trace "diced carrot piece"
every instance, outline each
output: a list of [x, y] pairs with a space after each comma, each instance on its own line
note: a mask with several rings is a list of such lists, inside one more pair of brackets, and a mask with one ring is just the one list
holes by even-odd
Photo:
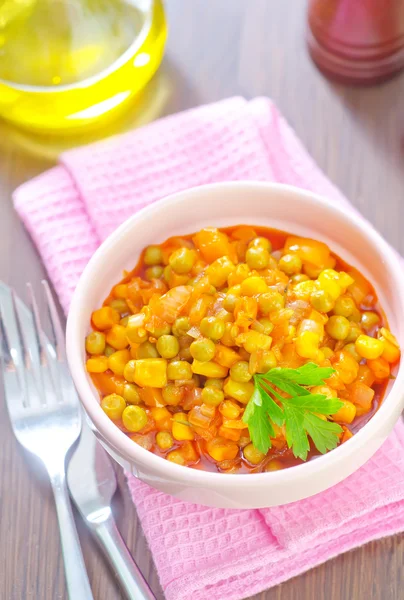
[[285, 247], [285, 251], [296, 252], [303, 262], [307, 262], [319, 267], [324, 267], [326, 265], [330, 255], [330, 251], [327, 245], [321, 242], [307, 238], [303, 238], [294, 236], [289, 236], [286, 240]]

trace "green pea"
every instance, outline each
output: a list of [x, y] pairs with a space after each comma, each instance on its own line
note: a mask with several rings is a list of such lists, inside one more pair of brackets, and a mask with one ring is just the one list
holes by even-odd
[[153, 279], [158, 279], [162, 277], [164, 271], [164, 267], [160, 265], [154, 265], [145, 270], [145, 275], [146, 279], [150, 281]]
[[338, 315], [332, 315], [329, 319], [325, 327], [326, 331], [330, 337], [336, 340], [342, 340], [346, 339], [348, 335], [350, 330], [350, 326], [349, 322], [345, 317]]
[[162, 390], [162, 395], [164, 402], [168, 405], [175, 406], [179, 404], [183, 398], [184, 392], [182, 388], [178, 386], [171, 384], [167, 384]]
[[347, 343], [351, 343], [356, 341], [356, 340], [363, 332], [362, 330], [357, 323], [353, 322], [350, 322], [350, 326], [348, 334], [344, 341]]
[[136, 350], [136, 358], [139, 359], [154, 358], [158, 358], [160, 357], [157, 347], [156, 349], [156, 345], [148, 341], [144, 341], [146, 342], [141, 343], [139, 347]]
[[261, 246], [249, 248], [246, 253], [246, 262], [249, 268], [259, 270], [267, 268], [269, 264], [270, 260], [270, 255], [267, 249]]
[[349, 343], [344, 346], [344, 350], [350, 353], [353, 358], [358, 362], [361, 362], [362, 358], [358, 353], [357, 351], [354, 343]]
[[156, 346], [159, 353], [162, 357], [167, 359], [174, 358], [179, 352], [180, 348], [178, 340], [175, 336], [171, 335], [163, 335], [158, 338]]
[[378, 314], [374, 312], [370, 311], [364, 311], [366, 312], [362, 313], [361, 322], [362, 327], [367, 331], [378, 325], [380, 322], [380, 318]]
[[160, 246], [152, 245], [146, 248], [144, 254], [144, 264], [148, 266], [160, 265], [163, 261], [163, 255]]
[[108, 357], [112, 355], [112, 354], [117, 351], [112, 347], [108, 345], [105, 346], [104, 355]]
[[219, 341], [223, 335], [225, 331], [225, 323], [221, 320], [217, 318], [213, 317], [206, 317], [201, 320], [200, 325], [200, 331], [204, 336], [209, 338], [214, 341]]
[[207, 362], [211, 360], [215, 356], [216, 347], [213, 341], [209, 339], [204, 338], [200, 338], [192, 343], [190, 347], [190, 352], [193, 358], [199, 361], [203, 362]]
[[281, 257], [278, 263], [278, 268], [289, 276], [300, 273], [302, 266], [302, 262], [297, 254], [286, 254]]
[[260, 311], [263, 315], [267, 315], [271, 312], [282, 309], [285, 304], [285, 297], [278, 292], [268, 292], [260, 295], [259, 300], [259, 307]]
[[115, 310], [121, 315], [130, 312], [128, 305], [125, 299], [113, 299], [109, 304], [109, 306]]
[[196, 256], [195, 252], [187, 248], [183, 247], [176, 250], [172, 253], [169, 259], [169, 264], [174, 271], [178, 274], [185, 274], [189, 272], [192, 268], [196, 260]]
[[347, 296], [341, 296], [335, 301], [334, 312], [335, 315], [339, 315], [344, 317], [348, 317], [352, 315], [356, 307], [353, 299]]
[[326, 313], [332, 310], [334, 306], [334, 302], [332, 298], [329, 293], [324, 290], [320, 289], [321, 290], [315, 290], [311, 295], [310, 302], [314, 309], [322, 313]]
[[224, 309], [230, 312], [230, 313], [234, 311], [238, 298], [239, 297], [234, 294], [229, 293], [231, 294], [227, 294], [223, 301], [222, 305]]
[[169, 380], [191, 380], [193, 375], [192, 369], [190, 364], [183, 360], [172, 361], [172, 362], [168, 364], [167, 369], [167, 376]]
[[188, 317], [182, 316], [183, 317], [178, 317], [175, 321], [172, 327], [172, 333], [177, 337], [183, 336], [184, 335], [188, 332], [191, 327], [190, 321]]
[[205, 382], [205, 387], [213, 387], [219, 389], [223, 389], [224, 384], [224, 380], [223, 379], [213, 378], [207, 378]]
[[272, 251], [272, 246], [271, 241], [264, 237], [256, 237], [249, 243], [248, 248], [262, 247], [263, 248], [270, 252]]
[[151, 335], [156, 338], [159, 338], [164, 335], [169, 335], [171, 332], [171, 328], [170, 324], [163, 322], [162, 321], [159, 325], [153, 324], [152, 326], [148, 325], [150, 332]]
[[237, 361], [230, 369], [230, 376], [232, 380], [237, 382], [244, 383], [249, 382], [252, 376], [249, 370], [249, 366], [248, 362], [244, 361]]
[[203, 403], [210, 405], [217, 406], [221, 404], [224, 399], [224, 392], [216, 387], [206, 386], [202, 389], [201, 396]]
[[132, 383], [125, 383], [124, 386], [123, 390], [123, 394], [122, 394], [126, 402], [130, 404], [138, 404], [141, 402], [141, 398], [138, 389], [136, 385]]

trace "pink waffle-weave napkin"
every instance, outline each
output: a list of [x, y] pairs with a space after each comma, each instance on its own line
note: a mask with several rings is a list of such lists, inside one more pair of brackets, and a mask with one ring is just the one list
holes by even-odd
[[[126, 218], [140, 208], [168, 194], [196, 185], [227, 180], [247, 179], [285, 182], [318, 192], [337, 202], [349, 204], [318, 169], [270, 100], [261, 98], [248, 102], [240, 98], [234, 98], [162, 119], [140, 129], [104, 142], [70, 151], [61, 157], [60, 165], [19, 187], [14, 194], [15, 207], [36, 243], [65, 311], [83, 268], [101, 241]], [[155, 490], [129, 476], [129, 487], [153, 556], [167, 600], [235, 600], [244, 598], [284, 581], [341, 553], [372, 540], [404, 530], [404, 426], [400, 422], [384, 445], [366, 465], [340, 484], [311, 498], [285, 506], [262, 510], [228, 510], [208, 508], [183, 502]]]

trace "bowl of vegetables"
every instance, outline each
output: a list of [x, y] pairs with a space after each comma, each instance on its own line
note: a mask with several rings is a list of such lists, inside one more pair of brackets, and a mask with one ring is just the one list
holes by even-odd
[[285, 185], [253, 182], [236, 182], [203, 186], [172, 195], [133, 215], [102, 244], [88, 264], [74, 293], [67, 324], [67, 350], [70, 368], [82, 402], [100, 442], [127, 471], [160, 490], [189, 501], [219, 507], [254, 508], [285, 504], [313, 495], [338, 483], [365, 463], [383, 443], [399, 417], [404, 405], [400, 344], [404, 336], [404, 288], [399, 260], [385, 241], [359, 217], [311, 193]]

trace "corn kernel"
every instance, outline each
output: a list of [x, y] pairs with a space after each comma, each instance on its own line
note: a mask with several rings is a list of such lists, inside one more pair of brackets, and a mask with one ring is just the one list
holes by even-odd
[[251, 382], [246, 382], [244, 383], [233, 381], [230, 377], [224, 385], [224, 391], [226, 395], [242, 403], [243, 404], [247, 404], [250, 398], [254, 391], [254, 384]]
[[343, 405], [336, 413], [332, 415], [332, 419], [337, 422], [350, 423], [353, 421], [356, 415], [356, 406], [351, 402], [346, 400], [342, 400]]
[[128, 285], [126, 284], [119, 284], [115, 286], [114, 287], [112, 291], [114, 297], [117, 298], [122, 299], [126, 299], [128, 296]]
[[383, 338], [379, 338], [383, 341], [384, 350], [383, 351], [382, 357], [390, 363], [394, 363], [398, 361], [400, 357], [400, 349], [396, 346], [392, 344], [389, 340]]
[[342, 271], [338, 273], [338, 281], [340, 286], [345, 289], [349, 287], [353, 282], [354, 284], [354, 279], [347, 273], [343, 271]]
[[383, 327], [379, 330], [378, 334], [381, 338], [382, 337], [390, 342], [398, 348], [399, 348], [399, 344], [396, 338], [387, 328]]
[[98, 331], [92, 331], [86, 338], [85, 346], [86, 350], [89, 354], [93, 354], [100, 355], [104, 353], [106, 344], [105, 338], [104, 334]]
[[220, 462], [224, 460], [231, 460], [235, 458], [239, 452], [238, 446], [230, 441], [220, 437], [218, 438], [214, 438], [207, 443], [207, 450], [209, 454], [215, 461]]
[[228, 372], [228, 368], [216, 363], [211, 361], [205, 362], [201, 362], [197, 360], [194, 360], [191, 366], [193, 373], [199, 374], [209, 378], [223, 378], [227, 376]]
[[237, 404], [235, 402], [228, 400], [224, 400], [219, 407], [220, 412], [225, 418], [230, 419], [237, 419], [241, 412], [241, 407]]
[[301, 300], [310, 301], [310, 297], [315, 291], [319, 289], [317, 281], [307, 280], [309, 281], [303, 281], [294, 285], [293, 290], [294, 295], [295, 294], [296, 298]]
[[125, 366], [130, 359], [131, 358], [129, 350], [119, 350], [115, 352], [108, 357], [108, 367], [115, 375], [122, 376], [124, 372]]
[[315, 359], [317, 356], [319, 350], [320, 336], [316, 333], [309, 331], [305, 331], [296, 337], [296, 350], [299, 356], [303, 358]]
[[241, 294], [245, 296], [252, 297], [252, 296], [268, 292], [269, 288], [263, 278], [256, 276], [252, 276], [247, 278], [241, 282]]
[[139, 344], [147, 340], [148, 334], [144, 326], [145, 318], [145, 314], [139, 313], [129, 317], [126, 329], [126, 335], [129, 342]]
[[224, 256], [219, 258], [208, 266], [206, 270], [206, 275], [208, 276], [209, 282], [217, 288], [224, 286], [227, 282], [228, 276], [237, 268], [233, 263], [227, 256]]
[[400, 357], [400, 349], [397, 340], [393, 334], [386, 328], [382, 327], [378, 332], [378, 337], [383, 343], [384, 348], [383, 352], [382, 357], [390, 363], [394, 363], [398, 361]]
[[167, 382], [167, 362], [165, 359], [147, 358], [149, 359], [130, 360], [125, 367], [124, 372], [124, 376], [127, 381], [133, 382], [142, 387], [150, 387], [163, 388]]
[[258, 332], [253, 330], [251, 330], [238, 336], [236, 340], [237, 344], [242, 345], [247, 352], [251, 354], [253, 352], [259, 350], [269, 350], [271, 346], [272, 342], [272, 338], [269, 336]]
[[187, 414], [181, 412], [173, 415], [172, 433], [174, 438], [178, 441], [189, 440], [193, 440], [194, 436], [193, 432], [190, 426], [179, 422], [180, 421], [188, 422]]
[[236, 343], [235, 341], [239, 333], [239, 327], [233, 323], [227, 322], [229, 323], [225, 323], [225, 331], [220, 341], [222, 345], [228, 346], [230, 347], [235, 345]]
[[93, 356], [86, 361], [86, 370], [90, 373], [101, 373], [105, 372], [108, 368], [108, 358], [105, 356]]
[[359, 335], [355, 342], [355, 346], [358, 353], [362, 358], [370, 359], [374, 359], [378, 358], [382, 355], [384, 348], [383, 341], [379, 340], [366, 335]]
[[120, 315], [117, 311], [110, 307], [102, 307], [92, 313], [92, 321], [94, 325], [97, 329], [102, 330], [110, 329], [113, 325], [118, 323], [120, 319]]
[[107, 343], [112, 347], [117, 350], [121, 350], [125, 349], [128, 345], [128, 341], [126, 335], [126, 328], [123, 326], [115, 323], [107, 333], [106, 338]]

